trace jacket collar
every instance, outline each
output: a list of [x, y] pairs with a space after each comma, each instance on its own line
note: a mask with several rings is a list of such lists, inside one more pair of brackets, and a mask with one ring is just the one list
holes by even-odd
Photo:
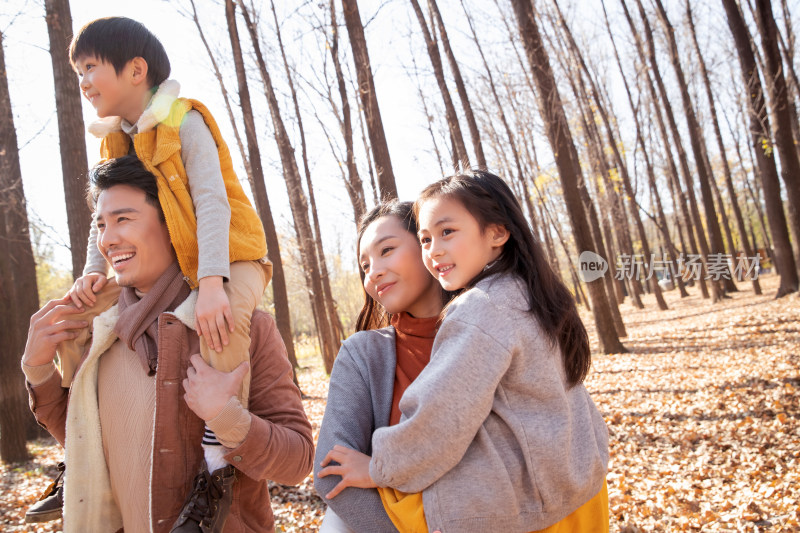
[[[137, 121], [136, 126], [136, 132], [141, 133], [150, 130], [167, 117], [173, 103], [177, 99], [180, 92], [180, 84], [175, 80], [168, 79], [161, 83], [144, 111]], [[89, 125], [88, 131], [96, 137], [102, 138], [113, 132], [122, 130], [122, 118], [117, 116], [111, 116], [96, 120]]]
[[[122, 519], [114, 503], [108, 468], [104, 458], [97, 394], [97, 383], [99, 359], [117, 339], [113, 326], [119, 318], [118, 304], [93, 319], [93, 338], [87, 355], [78, 368], [69, 395], [66, 425], [67, 441], [77, 443], [65, 447], [65, 461], [70, 467], [70, 471], [80, 474], [65, 477], [64, 506], [64, 526], [66, 532], [85, 531], [114, 531], [122, 527]], [[194, 329], [194, 310], [197, 298], [197, 291], [193, 290], [184, 302], [179, 305], [171, 314], [189, 328]]]

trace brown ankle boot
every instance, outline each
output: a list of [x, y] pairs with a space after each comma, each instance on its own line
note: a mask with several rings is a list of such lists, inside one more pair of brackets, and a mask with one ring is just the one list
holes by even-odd
[[170, 533], [221, 533], [230, 510], [232, 498], [232, 485], [235, 479], [235, 469], [230, 464], [209, 474], [205, 461], [199, 473], [195, 478], [192, 490], [186, 500], [179, 516], [172, 528]]
[[26, 511], [25, 518], [25, 523], [36, 523], [47, 522], [58, 519], [62, 517], [63, 499], [63, 482], [62, 480], [66, 465], [62, 462], [57, 465], [58, 474], [54, 481], [47, 487], [40, 497], [38, 501], [34, 504]]

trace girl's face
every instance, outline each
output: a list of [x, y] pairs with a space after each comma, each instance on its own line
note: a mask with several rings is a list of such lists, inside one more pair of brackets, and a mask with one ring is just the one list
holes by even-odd
[[485, 266], [498, 258], [509, 235], [508, 230], [503, 226], [492, 224], [481, 230], [479, 222], [458, 200], [444, 196], [440, 196], [424, 200], [419, 209], [419, 236], [422, 247], [423, 260], [427, 268], [446, 290], [451, 291], [462, 289], [483, 270]]
[[360, 239], [359, 264], [365, 274], [364, 287], [367, 293], [385, 308], [388, 313], [394, 314], [405, 311], [417, 318], [431, 317], [439, 314], [442, 308], [442, 292], [435, 279], [431, 277], [422, 261], [419, 245], [416, 236], [408, 232], [396, 216], [385, 216], [376, 220], [367, 227]]

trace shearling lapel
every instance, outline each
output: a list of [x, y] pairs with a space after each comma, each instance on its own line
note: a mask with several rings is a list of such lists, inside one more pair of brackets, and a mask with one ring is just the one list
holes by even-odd
[[[97, 382], [100, 358], [118, 338], [113, 330], [119, 316], [119, 308], [115, 305], [94, 319], [93, 339], [88, 353], [79, 367], [70, 390], [67, 413], [65, 445], [65, 462], [68, 466], [64, 484], [64, 533], [92, 531], [97, 532], [114, 532], [123, 527], [121, 515], [115, 502], [111, 488], [109, 471], [105, 460], [100, 423]], [[172, 313], [178, 320], [191, 329], [195, 329], [194, 310], [197, 298], [197, 290], [193, 290], [187, 298]]]

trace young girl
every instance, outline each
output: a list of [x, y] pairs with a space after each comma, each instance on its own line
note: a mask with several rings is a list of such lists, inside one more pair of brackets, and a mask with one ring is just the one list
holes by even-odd
[[[500, 178], [485, 171], [442, 179], [424, 190], [416, 204], [423, 258], [427, 268], [446, 290], [464, 290], [449, 306], [437, 334], [429, 364], [405, 392], [399, 405], [403, 415], [399, 424], [375, 430], [372, 440], [372, 454], [366, 475], [363, 455], [339, 446], [328, 453], [323, 463], [338, 462], [319, 473], [343, 476], [337, 490], [347, 486], [387, 486], [411, 493], [421, 492], [425, 518], [429, 530], [466, 532], [477, 531], [608, 531], [608, 505], [605, 481], [608, 459], [608, 438], [605, 423], [582, 384], [591, 364], [588, 338], [572, 297], [548, 265], [541, 246], [534, 238], [511, 191]], [[418, 530], [418, 526], [404, 527], [403, 515], [395, 522], [400, 530]]]
[[[422, 261], [411, 202], [393, 202], [378, 205], [360, 221], [357, 253], [365, 291], [365, 302], [357, 322], [357, 333], [344, 342], [332, 370], [326, 409], [318, 440], [315, 468], [318, 473], [323, 457], [336, 445], [343, 445], [367, 453], [371, 451], [371, 437], [376, 428], [398, 423], [400, 416], [398, 404], [403, 392], [428, 362], [439, 317], [446, 295], [434, 278], [430, 276]], [[396, 530], [384, 511], [378, 492], [372, 489], [351, 488], [332, 500], [325, 497], [339, 483], [335, 476], [321, 477], [315, 475], [315, 487], [329, 505], [321, 531], [366, 531], [377, 533]], [[392, 327], [375, 329], [387, 324], [387, 318]]]

